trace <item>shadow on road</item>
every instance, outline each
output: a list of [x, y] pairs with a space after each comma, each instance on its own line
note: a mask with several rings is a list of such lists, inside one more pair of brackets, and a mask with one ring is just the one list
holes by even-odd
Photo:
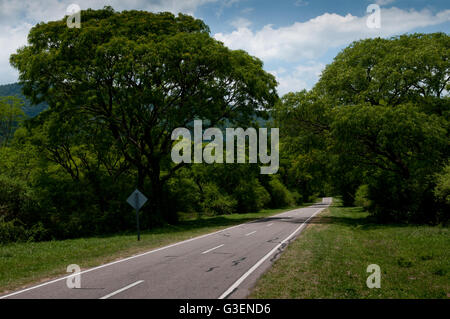
[[[369, 215], [360, 208], [358, 207], [346, 207], [346, 212], [358, 213], [351, 215], [354, 217], [338, 216], [316, 216], [311, 218], [307, 217], [269, 217], [253, 221], [250, 223], [259, 223], [272, 221], [276, 221], [297, 224], [331, 224], [356, 227], [363, 229], [371, 229], [391, 227], [401, 227], [408, 226], [407, 224], [395, 223], [381, 223], [376, 221], [374, 217]], [[308, 207], [322, 208], [326, 206], [325, 204], [317, 204]]]

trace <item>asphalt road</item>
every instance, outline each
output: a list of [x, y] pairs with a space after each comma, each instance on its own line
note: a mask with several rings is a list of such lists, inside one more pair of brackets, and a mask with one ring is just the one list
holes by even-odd
[[73, 274], [5, 295], [0, 298], [30, 298], [34, 299], [61, 298], [67, 299], [150, 298], [184, 298], [188, 299], [229, 298], [245, 298], [259, 277], [279, 255], [287, 244], [301, 232], [312, 217], [327, 207], [331, 202], [331, 198], [324, 198], [322, 202], [309, 207], [288, 211], [281, 214], [228, 228], [217, 232], [198, 237], [83, 271], [79, 275], [81, 284], [80, 288], [68, 288], [67, 282], [74, 282]]

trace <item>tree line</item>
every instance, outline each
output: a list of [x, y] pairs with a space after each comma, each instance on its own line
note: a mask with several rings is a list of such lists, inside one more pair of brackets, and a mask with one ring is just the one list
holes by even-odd
[[[0, 100], [0, 120], [3, 126], [5, 110], [19, 112], [13, 137], [5, 141], [6, 134], [1, 133], [3, 143], [0, 149], [0, 241], [61, 239], [111, 233], [134, 229], [134, 217], [125, 199], [137, 186], [149, 199], [142, 212], [142, 227], [149, 228], [166, 223], [176, 223], [180, 212], [198, 212], [203, 215], [255, 212], [266, 207], [285, 207], [312, 201], [318, 196], [342, 196], [344, 203], [365, 206], [379, 221], [444, 222], [448, 219], [449, 199], [449, 112], [448, 87], [449, 39], [444, 33], [407, 35], [389, 39], [374, 39], [355, 42], [341, 52], [325, 70], [313, 89], [278, 97], [275, 78], [263, 70], [263, 62], [241, 50], [231, 50], [210, 36], [209, 29], [202, 21], [186, 15], [137, 11], [116, 12], [110, 6], [100, 10], [82, 10], [83, 28], [68, 29], [64, 19], [36, 25], [29, 33], [28, 44], [11, 56], [10, 62], [19, 72], [23, 93], [33, 104], [46, 103], [49, 107], [30, 119], [20, 120], [20, 100]], [[191, 129], [195, 119], [203, 120], [203, 127], [280, 127], [280, 169], [277, 175], [260, 175], [258, 164], [174, 164], [170, 157], [172, 131], [179, 126]]]
[[449, 122], [450, 110], [449, 89], [450, 37], [443, 33], [402, 35], [388, 39], [379, 38], [357, 41], [341, 51], [322, 73], [320, 79], [313, 89], [285, 95], [275, 107], [274, 115], [284, 134], [284, 154], [288, 163], [288, 187], [323, 189], [328, 183], [332, 193], [341, 195], [345, 205], [358, 204], [368, 210], [380, 222], [417, 222], [440, 223], [448, 220], [450, 199], [449, 178], [450, 153]]

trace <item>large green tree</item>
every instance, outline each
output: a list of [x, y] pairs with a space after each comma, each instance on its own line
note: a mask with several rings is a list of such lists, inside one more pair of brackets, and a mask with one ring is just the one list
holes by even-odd
[[[275, 115], [281, 122], [280, 127], [292, 128], [285, 132], [289, 135], [281, 142], [290, 145], [303, 145], [302, 149], [293, 153], [311, 158], [312, 150], [329, 156], [321, 167], [329, 172], [335, 191], [343, 196], [345, 203], [350, 203], [358, 185], [366, 184], [371, 202], [371, 211], [386, 220], [390, 219], [429, 220], [436, 221], [440, 209], [433, 196], [435, 173], [441, 171], [446, 160], [450, 155], [450, 102], [448, 90], [450, 78], [450, 37], [444, 33], [403, 35], [389, 39], [376, 38], [354, 42], [337, 55], [333, 62], [325, 68], [318, 83], [310, 92], [302, 92], [285, 96], [277, 107]], [[321, 176], [314, 167], [304, 167], [304, 175]], [[300, 129], [298, 134], [293, 130], [296, 126]]]
[[139, 188], [149, 187], [145, 190], [151, 197], [151, 205], [158, 210], [163, 198], [163, 185], [182, 164], [174, 166], [168, 155], [172, 146], [171, 133], [176, 127], [190, 127], [194, 119], [206, 120], [204, 128], [228, 121], [228, 123], [248, 124], [261, 109], [270, 108], [277, 99], [275, 78], [262, 70], [262, 62], [242, 51], [230, 50], [210, 36], [208, 27], [201, 21], [187, 15], [166, 13], [157, 14], [140, 11], [130, 11], [116, 12], [109, 7], [102, 10], [86, 10], [81, 12], [82, 20], [81, 28], [68, 29], [65, 19], [36, 25], [29, 33], [28, 44], [11, 56], [11, 62], [19, 71], [25, 95], [32, 98], [35, 103], [47, 101], [52, 111], [67, 114], [85, 114], [84, 119], [98, 124], [111, 135], [116, 146], [124, 158], [137, 172], [137, 184]]

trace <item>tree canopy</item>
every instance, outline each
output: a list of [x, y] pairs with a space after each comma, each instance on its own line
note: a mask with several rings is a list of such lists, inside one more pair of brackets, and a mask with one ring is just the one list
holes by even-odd
[[[439, 172], [450, 155], [450, 101], [448, 92], [450, 76], [450, 37], [444, 33], [403, 35], [389, 39], [368, 39], [355, 42], [338, 54], [332, 63], [326, 67], [315, 87], [310, 91], [286, 94], [277, 106], [274, 114], [285, 135], [282, 139], [290, 156], [296, 157], [304, 163], [313, 160], [320, 163], [321, 170], [313, 166], [295, 170], [298, 161], [289, 162], [290, 171], [299, 172], [297, 184], [306, 183], [313, 185], [321, 180], [316, 189], [333, 188], [335, 194], [342, 195], [345, 203], [352, 204], [357, 188], [363, 185], [371, 203], [370, 211], [384, 220], [435, 221], [443, 216], [444, 209], [448, 219], [448, 208], [438, 204], [433, 192], [436, 182], [433, 174]], [[324, 167], [329, 173], [327, 178], [322, 175]]]
[[[209, 35], [209, 29], [202, 21], [183, 14], [176, 16], [170, 13], [154, 13], [139, 11], [116, 12], [109, 7], [102, 10], [82, 10], [83, 24], [79, 29], [68, 29], [64, 20], [37, 24], [30, 32], [27, 45], [11, 56], [11, 62], [19, 71], [25, 94], [35, 102], [47, 101], [51, 111], [67, 117], [73, 115], [79, 117], [78, 122], [89, 121], [93, 125], [84, 125], [82, 131], [88, 135], [98, 127], [108, 132], [115, 145], [126, 161], [137, 170], [137, 185], [141, 188], [145, 187], [145, 181], [149, 178], [149, 193], [153, 194], [152, 203], [160, 202], [162, 185], [183, 165], [173, 165], [168, 156], [172, 147], [171, 132], [178, 127], [190, 127], [194, 119], [203, 119], [212, 126], [225, 122], [248, 125], [261, 110], [271, 108], [277, 98], [275, 78], [262, 69], [262, 62], [243, 51], [230, 50]], [[73, 121], [72, 126], [66, 130], [79, 131], [73, 127], [79, 125]]]

